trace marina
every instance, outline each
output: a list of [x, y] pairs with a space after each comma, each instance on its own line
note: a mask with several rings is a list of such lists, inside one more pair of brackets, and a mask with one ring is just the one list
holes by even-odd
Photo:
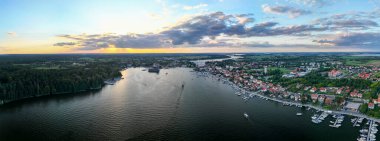
[[371, 121], [367, 121], [366, 126], [362, 129], [358, 132], [360, 132], [360, 136], [357, 139], [357, 141], [376, 141], [376, 135], [375, 135], [378, 131], [377, 126], [379, 125], [375, 122], [370, 120]]
[[334, 115], [334, 118], [336, 118], [335, 122], [331, 121], [330, 122], [330, 123], [334, 123], [329, 125], [330, 127], [339, 128], [340, 127], [342, 122], [343, 122], [344, 118], [344, 116], [340, 115]]
[[[230, 81], [225, 79], [221, 76], [216, 76], [211, 74], [207, 72], [197, 72], [202, 74], [198, 76], [209, 77], [215, 80], [219, 81], [223, 81], [224, 84], [227, 84], [237, 91], [234, 93], [238, 96], [241, 96], [244, 101], [246, 101], [251, 98], [256, 97], [268, 101], [268, 100], [280, 103], [284, 106], [293, 106], [298, 108], [307, 107], [307, 110], [313, 109], [317, 112], [323, 112], [320, 114], [314, 114], [311, 118], [312, 123], [318, 124], [322, 122], [331, 114], [335, 121], [330, 121], [329, 127], [333, 128], [337, 128], [341, 127], [344, 120], [345, 115], [356, 117], [351, 120], [352, 124], [353, 123], [352, 127], [359, 127], [365, 118], [369, 125], [368, 129], [364, 129], [360, 130], [361, 136], [356, 140], [361, 141], [376, 141], [377, 125], [380, 119], [376, 119], [357, 113], [342, 111], [338, 111], [326, 110], [309, 104], [305, 104], [282, 100], [276, 98], [268, 97], [258, 93], [260, 92], [252, 92], [243, 87], [238, 86]], [[297, 113], [296, 116], [301, 116], [303, 113]], [[368, 134], [362, 134], [366, 132]]]

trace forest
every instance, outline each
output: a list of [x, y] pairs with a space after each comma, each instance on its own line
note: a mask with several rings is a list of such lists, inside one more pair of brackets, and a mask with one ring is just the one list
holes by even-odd
[[20, 99], [48, 95], [68, 93], [74, 93], [102, 88], [105, 80], [112, 78], [120, 77], [121, 75], [120, 71], [121, 67], [114, 63], [104, 62], [94, 62], [77, 60], [72, 58], [67, 60], [69, 58], [62, 56], [61, 58], [57, 57], [53, 57], [56, 59], [48, 59], [49, 61], [40, 57], [23, 56], [21, 57], [15, 57], [15, 59], [9, 58], [3, 58], [0, 62], [0, 104], [9, 102]]

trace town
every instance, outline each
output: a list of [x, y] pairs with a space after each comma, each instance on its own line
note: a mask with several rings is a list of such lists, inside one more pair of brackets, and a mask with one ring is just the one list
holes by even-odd
[[[237, 87], [238, 92], [236, 94], [246, 100], [255, 96], [251, 93], [247, 93], [247, 91], [254, 92], [258, 96], [266, 100], [270, 99], [274, 101], [281, 102], [284, 106], [293, 105], [299, 107], [303, 106], [316, 109], [319, 111], [325, 111], [321, 114], [315, 114], [312, 118], [313, 123], [319, 123], [331, 113], [336, 120], [331, 122], [331, 127], [339, 128], [344, 117], [343, 114], [358, 117], [351, 120], [354, 125], [359, 127], [364, 118], [368, 119], [367, 125], [371, 125], [360, 130], [361, 136], [357, 140], [374, 140], [377, 138], [373, 135], [377, 132], [376, 126], [378, 125], [373, 120], [379, 121], [380, 115], [379, 107], [380, 103], [379, 88], [380, 90], [380, 71], [376, 60], [369, 60], [370, 64], [354, 64], [347, 58], [354, 59], [368, 59], [368, 57], [326, 56], [259, 56], [243, 55], [241, 59], [208, 62], [203, 66], [197, 66], [197, 71], [210, 73], [219, 78], [223, 78], [228, 82]], [[301, 113], [296, 114], [301, 116]]]

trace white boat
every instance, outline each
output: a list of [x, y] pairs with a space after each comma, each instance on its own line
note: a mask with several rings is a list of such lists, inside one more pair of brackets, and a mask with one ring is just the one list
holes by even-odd
[[248, 119], [249, 117], [247, 113], [246, 112], [242, 115], [244, 115], [244, 117]]
[[295, 115], [299, 116], [302, 116], [302, 113], [298, 113]]
[[317, 119], [318, 114], [317, 116], [316, 114], [311, 117], [313, 120]]

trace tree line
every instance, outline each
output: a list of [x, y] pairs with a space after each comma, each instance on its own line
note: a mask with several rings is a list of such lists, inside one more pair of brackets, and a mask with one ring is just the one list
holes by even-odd
[[16, 66], [12, 64], [2, 64], [0, 67], [0, 104], [20, 99], [39, 96], [66, 93], [73, 93], [95, 89], [101, 88], [105, 80], [121, 76], [120, 68], [116, 66], [111, 64], [101, 63], [94, 64], [89, 65], [73, 67], [61, 69], [34, 69], [31, 67], [20, 66]]

